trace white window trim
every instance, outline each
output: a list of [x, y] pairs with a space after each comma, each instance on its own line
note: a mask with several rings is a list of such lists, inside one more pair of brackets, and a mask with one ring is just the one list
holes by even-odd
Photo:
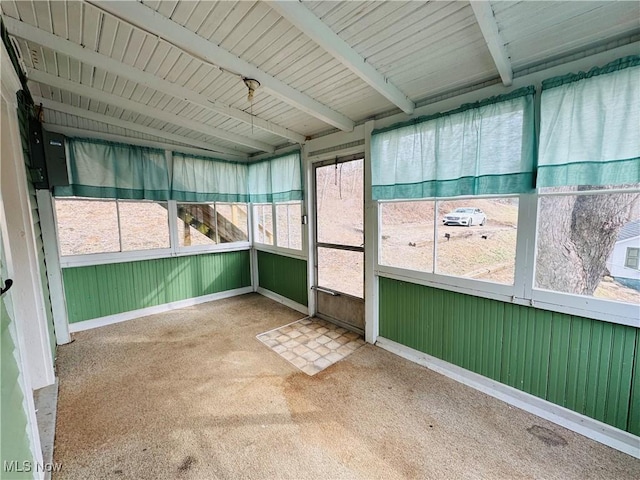
[[[305, 215], [304, 210], [305, 205], [303, 201], [291, 201], [287, 202], [255, 203], [249, 204], [252, 215], [251, 229], [253, 233], [251, 246], [256, 250], [304, 260], [307, 260], [307, 229], [300, 218], [301, 224], [302, 245], [300, 249], [294, 249], [277, 245], [277, 205], [296, 204], [300, 204], [302, 217]], [[274, 244], [268, 244], [257, 241], [258, 220], [258, 216], [254, 215], [253, 211], [255, 206], [266, 206], [271, 205], [273, 229], [272, 233]]]
[[[189, 247], [179, 246], [177, 222], [171, 220], [177, 217], [177, 203], [212, 203], [210, 202], [178, 202], [173, 200], [156, 202], [148, 200], [122, 200], [128, 202], [155, 203], [167, 203], [169, 236], [170, 244], [169, 248], [98, 253], [91, 254], [59, 256], [61, 268], [66, 268], [131, 262], [165, 258], [189, 256], [203, 254], [249, 250], [251, 246], [250, 240], [239, 242], [235, 242], [207, 245], [200, 245]], [[116, 199], [102, 199], [78, 198], [78, 200], [87, 201], [114, 200]], [[58, 223], [55, 217], [55, 226], [57, 238], [59, 238]], [[248, 212], [248, 226], [250, 235], [251, 216]], [[63, 200], [74, 200], [75, 197], [70, 197]], [[52, 212], [56, 218], [55, 205]], [[229, 204], [229, 202], [218, 202], [222, 204]]]

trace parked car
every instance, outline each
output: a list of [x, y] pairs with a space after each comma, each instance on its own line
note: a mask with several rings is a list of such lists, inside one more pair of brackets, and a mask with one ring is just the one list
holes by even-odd
[[484, 225], [487, 219], [486, 216], [482, 210], [478, 208], [462, 207], [463, 208], [458, 208], [444, 216], [443, 221], [444, 225], [460, 225], [469, 227], [473, 225]]

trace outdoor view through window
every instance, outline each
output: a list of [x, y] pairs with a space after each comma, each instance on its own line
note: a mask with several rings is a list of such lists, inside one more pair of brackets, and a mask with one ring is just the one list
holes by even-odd
[[[575, 187], [545, 188], [541, 193], [538, 211], [538, 229], [535, 286], [541, 289], [640, 304], [640, 271], [634, 257], [640, 246], [640, 184], [611, 187]], [[617, 193], [606, 193], [606, 189], [615, 189]], [[599, 189], [602, 193], [589, 193]]]
[[[512, 285], [514, 280], [517, 228], [518, 224], [518, 197], [488, 198], [437, 201], [437, 212], [435, 201], [387, 202], [381, 204], [382, 215], [381, 236], [381, 264], [424, 272], [437, 273], [474, 279], [480, 279]], [[434, 270], [434, 239], [437, 239], [437, 246]]]

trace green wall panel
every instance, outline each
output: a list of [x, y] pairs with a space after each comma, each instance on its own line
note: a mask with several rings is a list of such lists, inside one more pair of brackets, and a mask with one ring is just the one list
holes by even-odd
[[259, 286], [283, 296], [300, 304], [307, 306], [308, 302], [307, 269], [307, 261], [299, 259], [270, 253], [262, 251], [258, 251], [258, 260]]
[[229, 252], [166, 258], [63, 269], [63, 278], [69, 319], [71, 323], [154, 306], [195, 297], [251, 286], [250, 263], [250, 251]]
[[[33, 462], [33, 457], [30, 449], [27, 428], [27, 419], [24, 408], [24, 398], [22, 389], [19, 382], [19, 370], [14, 351], [16, 347], [9, 331], [11, 321], [6, 308], [4, 298], [0, 298], [0, 377], [1, 381], [0, 400], [0, 422], [1, 426], [0, 447], [0, 469], [8, 462], [17, 461], [21, 467], [25, 461]], [[32, 478], [32, 474], [14, 472], [10, 474], [3, 473], [0, 477], [5, 478]]]
[[640, 436], [639, 329], [621, 325], [496, 301], [380, 277], [380, 335], [384, 337], [606, 423]]

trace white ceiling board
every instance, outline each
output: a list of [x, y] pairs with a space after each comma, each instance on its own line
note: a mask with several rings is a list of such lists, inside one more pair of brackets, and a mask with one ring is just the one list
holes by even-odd
[[499, 2], [494, 4], [495, 15], [513, 61], [514, 69], [523, 69], [537, 63], [570, 53], [574, 51], [606, 43], [610, 40], [640, 32], [640, 2], [620, 2], [534, 2], [521, 2], [507, 9]]
[[[206, 99], [202, 101], [183, 101], [188, 97], [110, 68], [100, 59], [94, 64], [50, 47], [19, 40], [20, 53], [26, 66], [117, 96], [126, 101], [155, 108], [177, 119], [177, 125], [164, 122], [150, 114], [135, 113], [70, 92], [32, 84], [32, 88], [83, 108], [198, 139], [206, 135], [179, 124], [181, 118], [273, 145], [282, 145], [287, 140], [232, 117], [216, 114], [204, 107], [211, 99], [244, 112], [251, 111], [262, 119], [308, 136], [329, 130], [328, 124], [271, 94], [264, 86], [258, 89], [252, 106], [247, 100], [247, 89], [238, 73], [223, 70], [151, 34], [118, 19], [87, 2], [69, 1], [40, 2], [1, 0], [2, 18], [15, 18], [81, 46], [91, 56], [96, 50], [127, 66], [134, 67]], [[465, 1], [302, 1], [306, 7], [364, 59], [414, 101], [418, 102], [480, 83], [498, 80], [498, 73], [469, 3]], [[260, 68], [284, 85], [292, 88], [356, 122], [395, 110], [392, 104], [263, 1], [211, 1], [191, 2], [144, 0], [143, 8], [169, 18], [174, 25], [182, 26], [251, 66]], [[608, 44], [621, 44], [639, 32], [640, 2], [491, 1], [491, 6], [515, 72]]]
[[354, 124], [352, 120], [315, 100], [307, 95], [292, 88], [284, 82], [227, 51], [221, 48], [213, 42], [208, 42], [203, 38], [140, 3], [128, 2], [110, 2], [99, 0], [92, 0], [94, 4], [127, 21], [138, 25], [152, 33], [166, 38], [176, 45], [211, 63], [217, 64], [229, 70], [257, 80], [261, 83], [263, 88], [278, 98], [331, 124], [347, 130], [352, 129]]

